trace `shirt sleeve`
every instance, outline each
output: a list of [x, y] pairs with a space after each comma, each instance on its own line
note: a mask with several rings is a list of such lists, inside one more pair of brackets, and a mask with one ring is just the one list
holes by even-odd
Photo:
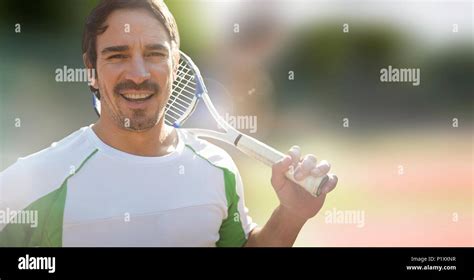
[[249, 233], [257, 226], [252, 220], [248, 213], [248, 210], [245, 205], [244, 193], [242, 181], [238, 170], [235, 168], [233, 172], [227, 169], [223, 169], [228, 210], [227, 218], [224, 220], [220, 228], [219, 233], [220, 238], [216, 244], [219, 247], [240, 247], [244, 246], [248, 239]]

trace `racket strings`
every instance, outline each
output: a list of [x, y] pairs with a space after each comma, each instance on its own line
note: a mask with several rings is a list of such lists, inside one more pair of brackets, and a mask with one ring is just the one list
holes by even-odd
[[186, 116], [186, 114], [189, 114], [195, 100], [196, 82], [194, 81], [195, 77], [195, 73], [193, 69], [189, 67], [186, 61], [181, 60], [178, 68], [177, 76], [173, 84], [172, 92], [165, 109], [165, 123], [169, 125], [174, 125]]

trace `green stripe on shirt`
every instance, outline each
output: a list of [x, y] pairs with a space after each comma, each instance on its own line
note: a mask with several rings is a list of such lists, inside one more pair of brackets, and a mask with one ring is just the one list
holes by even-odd
[[21, 211], [37, 211], [37, 227], [33, 227], [28, 223], [9, 223], [0, 233], [0, 247], [62, 247], [63, 220], [67, 191], [67, 185], [68, 179], [75, 175], [83, 166], [99, 149], [96, 149], [82, 162], [77, 170], [65, 179], [59, 188], [38, 199]]
[[227, 201], [228, 213], [227, 218], [223, 220], [219, 232], [219, 239], [216, 243], [216, 247], [242, 247], [247, 242], [246, 236], [241, 221], [238, 209], [238, 205], [240, 198], [237, 193], [236, 184], [236, 178], [235, 174], [226, 168], [214, 164], [206, 158], [198, 153], [190, 146], [185, 145], [198, 156], [206, 161], [213, 166], [222, 170], [224, 178], [226, 199]]

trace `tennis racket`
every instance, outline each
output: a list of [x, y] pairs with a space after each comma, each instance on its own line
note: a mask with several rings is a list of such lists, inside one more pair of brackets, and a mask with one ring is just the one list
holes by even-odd
[[[282, 159], [285, 155], [277, 150], [251, 137], [240, 132], [224, 120], [219, 114], [211, 101], [202, 77], [198, 68], [188, 55], [180, 51], [180, 60], [177, 75], [172, 87], [172, 92], [165, 108], [165, 123], [177, 128], [181, 127], [194, 111], [199, 101], [202, 100], [205, 104], [209, 112], [222, 130], [221, 132], [205, 129], [186, 129], [197, 137], [216, 139], [232, 145], [249, 156], [271, 167], [275, 163]], [[294, 171], [292, 165], [286, 174], [287, 178], [301, 186], [314, 196], [319, 196], [321, 192], [321, 187], [330, 179], [327, 175], [320, 177], [309, 176], [304, 179], [299, 181], [294, 178]], [[100, 101], [94, 94], [93, 99], [94, 108], [99, 116], [100, 114]]]

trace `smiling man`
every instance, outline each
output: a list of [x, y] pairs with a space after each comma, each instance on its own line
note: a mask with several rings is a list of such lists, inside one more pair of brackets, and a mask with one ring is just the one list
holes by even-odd
[[164, 110], [177, 69], [179, 57], [179, 36], [175, 20], [163, 2], [151, 0], [104, 0], [92, 11], [87, 20], [83, 40], [83, 56], [85, 65], [96, 72], [91, 88], [102, 104], [101, 116], [95, 124], [82, 128], [44, 150], [19, 160], [0, 174], [0, 211], [34, 211], [38, 213], [37, 226], [33, 228], [30, 223], [16, 223], [0, 224], [0, 246], [291, 246], [305, 222], [318, 213], [324, 203], [325, 195], [337, 185], [337, 177], [331, 174], [323, 187], [323, 194], [316, 198], [286, 178], [285, 173], [292, 164], [296, 168], [296, 180], [310, 175], [323, 176], [329, 172], [329, 164], [325, 161], [318, 162], [313, 155], [301, 156], [298, 146], [290, 148], [289, 155], [273, 166], [271, 182], [280, 202], [267, 223], [260, 228], [253, 224], [245, 206], [242, 182], [238, 170], [232, 160], [222, 149], [192, 136], [184, 129], [175, 129], [164, 124]]

